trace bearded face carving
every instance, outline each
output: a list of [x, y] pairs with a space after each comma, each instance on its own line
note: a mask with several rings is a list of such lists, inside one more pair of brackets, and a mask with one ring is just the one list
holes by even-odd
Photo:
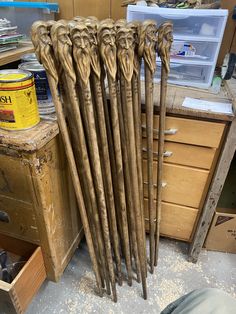
[[117, 68], [116, 59], [116, 50], [115, 39], [116, 35], [115, 31], [114, 26], [113, 24], [108, 22], [104, 24], [99, 28], [98, 32], [98, 36], [100, 47], [100, 52], [103, 62], [105, 65], [109, 74], [112, 78], [114, 81], [116, 77]]
[[90, 54], [91, 60], [91, 67], [93, 71], [98, 78], [100, 78], [101, 70], [99, 54], [98, 48], [97, 35], [97, 21], [93, 20], [87, 20], [85, 24], [87, 27], [89, 35], [90, 48], [91, 56]]
[[158, 49], [159, 55], [162, 61], [162, 63], [168, 74], [170, 70], [170, 51], [173, 40], [173, 26], [171, 23], [167, 22], [165, 23], [164, 23], [160, 26], [158, 34]]
[[38, 60], [44, 67], [48, 74], [50, 74], [56, 82], [56, 84], [58, 80], [57, 69], [53, 54], [52, 43], [47, 26], [48, 25], [44, 22], [36, 22], [32, 24], [31, 33], [31, 38], [35, 48], [35, 52]]
[[123, 75], [128, 82], [130, 82], [132, 78], [133, 73], [134, 55], [134, 40], [133, 33], [131, 29], [124, 28], [120, 28], [120, 29], [117, 33], [117, 44], [118, 48], [117, 55], [119, 61], [119, 65]]
[[156, 22], [151, 20], [147, 20], [141, 25], [140, 36], [139, 49], [138, 49], [140, 57], [144, 57], [145, 62], [147, 65], [152, 74], [154, 74], [156, 69], [156, 48], [157, 34], [157, 29]]
[[63, 23], [57, 23], [52, 26], [51, 31], [51, 35], [54, 51], [57, 59], [67, 76], [68, 75], [71, 79], [75, 84], [76, 78], [76, 76], [73, 68], [72, 49], [72, 45], [71, 41], [69, 37], [69, 30], [67, 25]]
[[80, 23], [82, 24], [77, 24], [76, 27], [71, 30], [71, 36], [73, 44], [73, 55], [77, 70], [80, 77], [82, 81], [85, 85], [87, 85], [89, 81], [90, 71], [90, 46], [89, 33], [87, 28], [84, 24]]

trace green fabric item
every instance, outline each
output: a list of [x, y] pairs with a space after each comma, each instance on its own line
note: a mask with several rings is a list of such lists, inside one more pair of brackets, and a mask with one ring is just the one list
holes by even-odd
[[236, 314], [236, 299], [232, 298], [231, 296], [220, 290], [211, 288], [207, 288], [203, 289], [195, 290], [188, 294], [181, 297], [172, 303], [167, 306], [160, 314]]

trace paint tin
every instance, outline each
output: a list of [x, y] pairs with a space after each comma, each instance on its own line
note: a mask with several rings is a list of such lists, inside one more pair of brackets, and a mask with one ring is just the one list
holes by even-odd
[[29, 53], [22, 55], [21, 60], [22, 63], [27, 62], [33, 62], [38, 61], [35, 53]]
[[27, 71], [17, 70], [0, 70], [0, 127], [4, 129], [11, 130], [21, 130], [30, 128], [38, 124], [40, 120], [39, 115], [33, 74]]
[[53, 100], [52, 102], [52, 97], [49, 86], [46, 74], [46, 72], [43, 66], [37, 61], [32, 61], [34, 62], [28, 62], [22, 63], [19, 65], [19, 69], [24, 70], [30, 71], [34, 75], [36, 91], [37, 98], [39, 107], [54, 107]]

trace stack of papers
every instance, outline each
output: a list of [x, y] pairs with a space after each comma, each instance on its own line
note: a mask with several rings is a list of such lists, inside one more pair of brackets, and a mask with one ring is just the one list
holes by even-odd
[[4, 52], [9, 50], [17, 48], [18, 45], [20, 40], [24, 38], [25, 36], [22, 34], [17, 33], [17, 26], [13, 26], [12, 27], [11, 22], [4, 18], [5, 19], [0, 19], [0, 52]]

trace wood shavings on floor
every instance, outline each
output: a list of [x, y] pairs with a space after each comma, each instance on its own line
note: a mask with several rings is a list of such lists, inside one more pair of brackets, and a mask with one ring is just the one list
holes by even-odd
[[60, 282], [56, 284], [50, 282], [46, 282], [28, 309], [27, 314], [49, 314], [53, 313], [78, 314], [96, 313], [103, 314], [146, 314], [159, 313], [171, 302], [183, 295], [195, 289], [209, 287], [214, 287], [225, 291], [236, 298], [236, 255], [203, 251], [197, 264], [187, 262], [187, 255], [188, 245], [184, 243], [165, 239], [161, 239], [159, 266], [155, 270], [154, 275], [148, 275], [147, 283], [148, 287], [148, 300], [144, 301], [141, 294], [142, 292], [141, 285], [134, 281], [131, 289], [125, 281], [122, 287], [117, 286], [118, 300], [116, 304], [111, 301], [110, 297], [105, 295], [103, 298], [98, 297], [94, 291], [95, 281], [85, 242], [82, 243], [67, 268]]

